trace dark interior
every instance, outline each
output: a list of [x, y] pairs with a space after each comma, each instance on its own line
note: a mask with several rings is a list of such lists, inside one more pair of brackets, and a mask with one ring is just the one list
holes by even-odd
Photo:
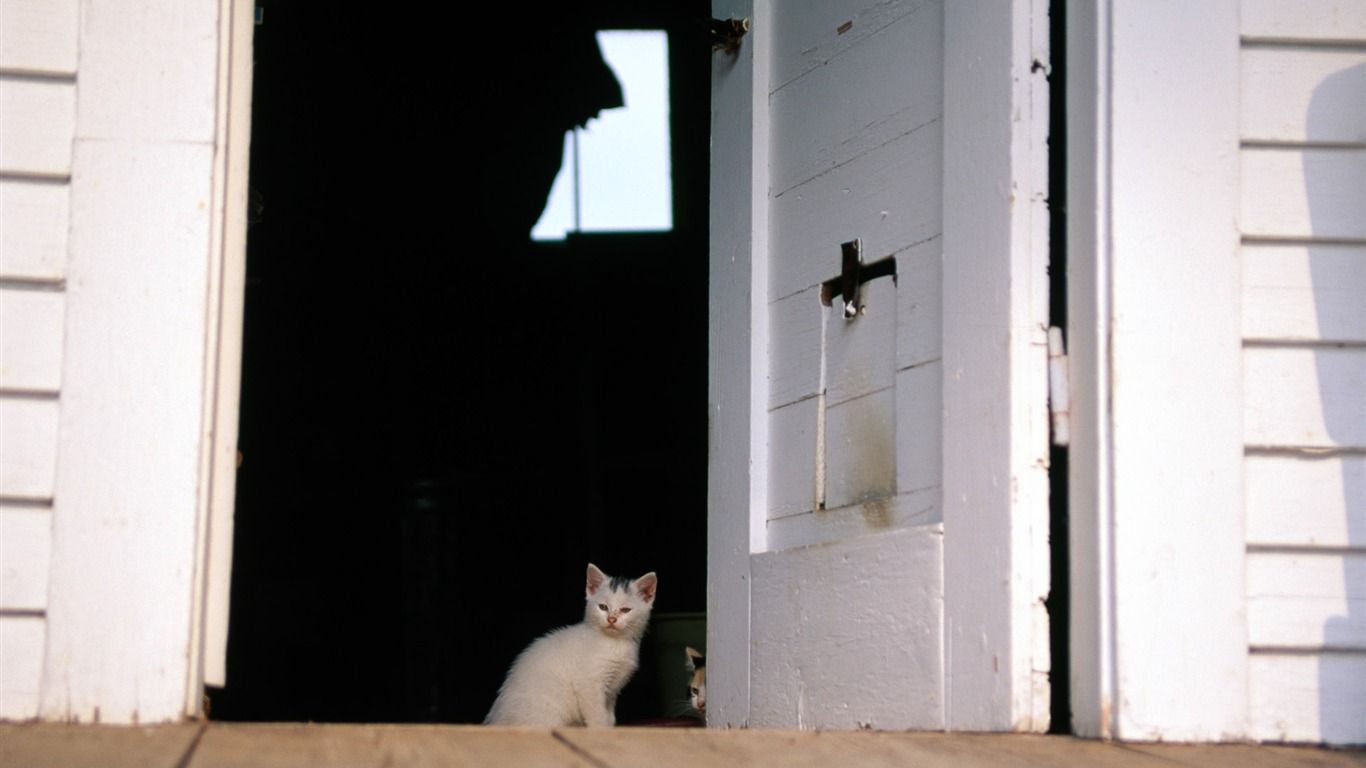
[[[512, 658], [535, 636], [582, 618], [584, 568], [590, 560], [612, 575], [660, 574], [655, 614], [706, 610], [708, 98], [711, 54], [704, 2], [562, 4], [562, 9], [470, 10], [405, 6], [264, 0], [256, 36], [250, 180], [255, 208], [249, 238], [238, 480], [227, 687], [209, 690], [211, 718], [226, 720], [480, 722]], [[660, 28], [669, 30], [675, 224], [672, 233], [572, 236], [564, 243], [535, 244], [528, 237], [558, 168], [564, 131], [609, 96], [591, 33], [600, 28]], [[665, 717], [645, 665], [617, 706], [623, 724]]]

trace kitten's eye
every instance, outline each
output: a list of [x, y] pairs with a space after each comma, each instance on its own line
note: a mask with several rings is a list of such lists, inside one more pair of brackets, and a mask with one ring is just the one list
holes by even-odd
[[605, 612], [608, 611], [608, 606], [605, 604], [599, 604], [600, 611], [601, 610]]
[[624, 607], [620, 609], [620, 613], [626, 614], [624, 613], [629, 613], [632, 609], [629, 607]]

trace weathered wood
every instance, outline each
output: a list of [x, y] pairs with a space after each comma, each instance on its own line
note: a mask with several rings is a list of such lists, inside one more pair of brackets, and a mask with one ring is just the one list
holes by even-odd
[[851, 50], [864, 47], [867, 43], [909, 14], [924, 13], [943, 14], [934, 8], [924, 9], [925, 2], [905, 2], [889, 3], [872, 0], [836, 0], [815, 5], [801, 13], [786, 12], [774, 15], [775, 35], [785, 40], [802, 40], [802, 46], [780, 46], [774, 49], [772, 84], [775, 91], [816, 69], [826, 66]]
[[6, 0], [0, 7], [0, 73], [10, 73], [56, 75], [74, 75], [77, 62], [78, 0]]
[[1366, 553], [1334, 551], [1320, 552], [1305, 551], [1285, 552], [1254, 551], [1248, 555], [1248, 612], [1249, 642], [1254, 647], [1297, 648], [1311, 651], [1353, 649], [1366, 654], [1366, 581], [1359, 576], [1366, 572]]
[[1366, 343], [1366, 245], [1298, 245], [1245, 244], [1243, 248], [1242, 334], [1247, 340], [1286, 342], [1319, 341], [1338, 343]]
[[[895, 354], [899, 315], [898, 311], [899, 286], [889, 278], [880, 278], [862, 285], [862, 295], [867, 306], [865, 313], [853, 320], [844, 320], [838, 307], [822, 307], [828, 314], [825, 324], [825, 397], [827, 408], [832, 409], [841, 404], [892, 387], [895, 379]], [[889, 409], [884, 420], [888, 429], [894, 427], [894, 419]], [[785, 330], [774, 326], [774, 336], [781, 337]]]
[[[942, 460], [942, 367], [937, 361], [897, 372], [896, 382], [897, 478], [897, 489], [903, 493], [939, 488], [941, 484]], [[936, 509], [936, 514], [942, 514], [942, 509]]]
[[60, 280], [65, 263], [69, 212], [69, 186], [64, 183], [0, 178], [0, 278], [53, 282]]
[[760, 554], [753, 558], [754, 651], [751, 726], [844, 729], [936, 729], [944, 727], [943, 670], [938, 649], [942, 640], [942, 531], [937, 525], [893, 531], [789, 551]]
[[877, 532], [938, 524], [942, 522], [942, 500], [940, 489], [936, 486], [907, 491], [888, 498], [854, 502], [847, 506], [830, 508], [820, 511], [808, 511], [775, 518], [768, 522], [766, 536], [768, 549], [772, 552], [829, 543]]
[[179, 768], [183, 757], [188, 754], [202, 726], [198, 724], [182, 724], [173, 726], [121, 728], [63, 725], [0, 725], [0, 763], [9, 768], [46, 768], [57, 765], [73, 768], [104, 766], [137, 766], [141, 768]]
[[56, 399], [0, 396], [0, 498], [39, 500], [50, 500], [53, 495], [56, 462], [59, 408]]
[[1366, 548], [1366, 498], [1362, 495], [1366, 485], [1366, 454], [1256, 454], [1247, 456], [1245, 468], [1248, 543], [1255, 545], [1343, 548], [1347, 547]]
[[1300, 150], [1281, 148], [1246, 148], [1241, 151], [1241, 203], [1240, 224], [1244, 235], [1263, 238], [1366, 239], [1366, 148], [1309, 148]]
[[942, 331], [943, 303], [942, 285], [943, 253], [941, 238], [935, 237], [896, 253], [899, 274], [897, 285], [897, 326], [895, 367], [899, 371], [940, 359], [942, 352], [943, 335]]
[[1241, 135], [1244, 140], [1279, 142], [1361, 143], [1366, 141], [1366, 51], [1334, 48], [1316, 48], [1245, 47], [1241, 56]]
[[65, 296], [59, 292], [0, 288], [0, 327], [6, 330], [0, 334], [0, 390], [55, 393], [60, 387]]
[[550, 765], [586, 768], [594, 764], [561, 741], [549, 729], [416, 726], [386, 726], [364, 725], [328, 728], [306, 725], [237, 725], [209, 727], [186, 768], [296, 768], [300, 766], [326, 766], [340, 768], [379, 768], [383, 766], [409, 766], [417, 768], [444, 766]]
[[612, 768], [696, 768], [822, 768], [833, 765], [863, 768], [1004, 768], [1025, 765], [1084, 765], [1099, 768], [1154, 768], [1180, 766], [1207, 768], [1264, 768], [1290, 766], [1333, 768], [1361, 765], [1360, 751], [1239, 744], [1220, 745], [1124, 744], [1042, 735], [863, 732], [856, 733], [733, 729], [622, 728], [602, 729], [528, 729], [458, 726], [333, 724], [317, 725], [261, 725], [208, 722], [197, 745], [193, 742], [202, 725], [190, 724], [144, 728], [38, 725], [0, 725], [0, 765], [12, 768], [58, 765], [68, 768], [105, 768], [110, 765], [155, 768], [212, 768], [242, 765], [311, 768], [404, 766], [454, 768], [549, 766]]
[[46, 607], [47, 602], [51, 528], [51, 514], [49, 509], [6, 505], [0, 502], [0, 610], [40, 611]]
[[[41, 615], [0, 615], [0, 679], [0, 720], [23, 720], [33, 718], [39, 710], [40, 678], [44, 648], [46, 621]], [[7, 760], [0, 760], [7, 768], [12, 764]], [[0, 737], [0, 751], [5, 741]]]
[[816, 466], [820, 458], [817, 454], [817, 422], [821, 400], [812, 397], [772, 411], [769, 415], [770, 443], [784, 450], [785, 460], [773, 464], [768, 480], [767, 518], [770, 524], [776, 519], [813, 511], [817, 506]]
[[1248, 709], [1252, 732], [1261, 740], [1306, 743], [1366, 744], [1366, 720], [1361, 717], [1361, 681], [1366, 679], [1366, 654], [1337, 653], [1320, 655], [1257, 653], [1250, 658], [1250, 694]]
[[1313, 41], [1346, 42], [1366, 39], [1366, 5], [1357, 0], [1242, 0], [1240, 17], [1242, 34], [1246, 39], [1278, 41]]
[[824, 462], [825, 468], [825, 506], [832, 509], [856, 504], [880, 502], [893, 498], [897, 491], [897, 460], [900, 447], [897, 442], [896, 391], [889, 387], [864, 396], [826, 406]]
[[774, 261], [783, 268], [774, 271], [770, 288], [772, 298], [781, 298], [821, 283], [839, 271], [839, 244], [857, 237], [862, 238], [866, 260], [874, 260], [937, 236], [941, 233], [939, 183], [941, 176], [942, 133], [939, 122], [900, 136], [875, 151], [867, 152], [773, 198], [770, 212]]
[[821, 305], [819, 298], [820, 286], [814, 285], [798, 292], [775, 300], [770, 304], [770, 327], [783, 329], [771, 340], [769, 356], [770, 361], [769, 408], [774, 409], [817, 395], [820, 388], [820, 362], [824, 328], [823, 320], [831, 310]]
[[[779, 195], [894, 140], [939, 121], [942, 115], [942, 13], [940, 2], [904, 2], [890, 5], [863, 0], [814, 6], [806, 13], [778, 13], [776, 34], [783, 40], [800, 40], [802, 45], [780, 46], [775, 68], [783, 71], [775, 81], [772, 102], [775, 135], [772, 189]], [[865, 77], [868, 72], [900, 73], [896, 78]], [[841, 34], [837, 29], [847, 20], [854, 24]]]
[[0, 134], [5, 138], [0, 144], [0, 173], [63, 178], [70, 173], [76, 98], [74, 83], [45, 80], [16, 80], [0, 78]]
[[1252, 446], [1287, 446], [1317, 448], [1366, 448], [1366, 379], [1366, 347], [1249, 347], [1243, 354], [1245, 444]]

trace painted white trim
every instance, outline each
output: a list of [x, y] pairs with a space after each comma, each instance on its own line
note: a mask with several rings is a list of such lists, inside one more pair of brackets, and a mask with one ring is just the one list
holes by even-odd
[[1109, 233], [1110, 217], [1109, 3], [1068, 3], [1067, 8], [1067, 87], [1068, 314], [1067, 342], [1071, 401], [1071, 446], [1069, 452], [1070, 691], [1073, 732], [1082, 737], [1107, 738], [1114, 736], [1114, 642], [1111, 503], [1112, 488], [1110, 391], [1110, 266]]
[[1030, 0], [1014, 0], [1005, 11], [995, 2], [945, 3], [943, 368], [943, 459], [946, 727], [950, 730], [1044, 730], [1048, 727], [1047, 618], [1041, 602], [1048, 592], [1047, 545], [1047, 217], [1036, 210], [1047, 187], [1045, 151], [1046, 99], [1038, 122], [1031, 113], [1039, 108], [1031, 72], [1036, 21]]
[[242, 335], [246, 273], [246, 247], [254, 21], [254, 3], [243, 0], [221, 0], [220, 16], [218, 104], [214, 195], [213, 265], [208, 295], [208, 330], [205, 381], [211, 388], [205, 394], [205, 472], [210, 481], [203, 486], [200, 508], [207, 512], [200, 566], [203, 587], [202, 636], [191, 648], [203, 654], [201, 678], [188, 695], [196, 714], [205, 685], [225, 685], [231, 574], [239, 407], [241, 379]]
[[229, 176], [221, 171], [246, 158], [224, 157], [223, 135], [217, 117], [222, 100], [219, 50], [227, 35], [221, 13], [230, 0], [144, 0], [135, 11], [88, 2], [81, 4], [80, 57], [71, 181], [66, 309], [46, 638], [38, 707], [42, 719], [110, 723], [175, 722], [200, 711], [202, 637], [198, 606], [204, 597], [209, 453], [215, 435], [213, 393], [224, 367], [218, 348], [230, 331], [221, 322], [232, 286], [223, 270], [245, 256], [223, 241]]
[[1072, 536], [1074, 711], [1077, 733], [1133, 740], [1236, 740], [1247, 734], [1248, 662], [1245, 603], [1238, 193], [1238, 3], [1233, 0], [1201, 3], [1116, 1], [1093, 8], [1071, 8], [1070, 113], [1071, 320], [1074, 415]]
[[708, 724], [712, 727], [744, 727], [750, 712], [750, 553], [762, 549], [767, 505], [767, 418], [768, 320], [766, 254], [768, 235], [768, 86], [771, 31], [769, 0], [715, 1], [712, 10], [713, 18], [752, 20], [736, 54], [713, 51], [712, 100], [712, 134], [729, 138], [713, 144], [711, 182], [709, 351], [708, 630], [709, 701]]

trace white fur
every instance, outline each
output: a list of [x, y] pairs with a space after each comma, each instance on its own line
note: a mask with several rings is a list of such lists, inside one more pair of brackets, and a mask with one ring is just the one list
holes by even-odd
[[611, 590], [609, 577], [589, 563], [584, 619], [581, 623], [559, 628], [537, 639], [520, 654], [514, 662], [484, 723], [488, 724], [553, 727], [580, 725], [614, 726], [616, 697], [638, 667], [640, 639], [646, 629], [658, 581], [653, 571], [635, 580], [624, 590]]

